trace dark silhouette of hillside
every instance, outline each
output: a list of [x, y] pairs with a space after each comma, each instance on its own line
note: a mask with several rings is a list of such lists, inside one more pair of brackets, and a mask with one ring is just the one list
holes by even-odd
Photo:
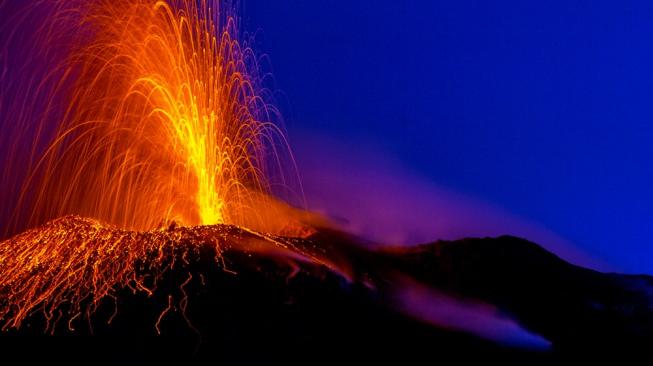
[[[295, 239], [297, 247], [318, 248], [333, 266], [231, 248], [224, 252], [224, 266], [216, 265], [215, 254], [206, 248], [165, 272], [152, 296], [128, 288], [116, 289], [116, 301], [105, 301], [90, 318], [78, 319], [71, 325], [65, 320], [58, 323], [53, 336], [43, 334], [44, 316], [37, 310], [20, 329], [5, 331], [0, 341], [0, 351], [6, 356], [26, 361], [65, 362], [72, 364], [291, 364], [422, 364], [488, 362], [504, 364], [558, 364], [566, 362], [651, 360], [653, 356], [649, 351], [653, 343], [653, 277], [601, 273], [567, 263], [534, 243], [510, 236], [438, 242], [406, 248], [367, 249], [345, 234], [323, 229], [306, 239]], [[435, 325], [409, 313], [399, 305], [397, 290], [416, 282], [456, 301], [491, 306], [523, 329], [549, 342], [548, 347], [521, 347], [480, 336], [463, 328]], [[416, 299], [428, 305], [428, 298]]]

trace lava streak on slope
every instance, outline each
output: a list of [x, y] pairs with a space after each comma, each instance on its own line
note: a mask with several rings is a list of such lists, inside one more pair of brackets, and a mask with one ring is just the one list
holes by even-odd
[[[0, 243], [0, 317], [3, 329], [19, 328], [31, 314], [41, 311], [46, 320], [45, 330], [53, 332], [62, 317], [72, 330], [78, 317], [89, 319], [101, 303], [115, 298], [115, 293], [126, 288], [152, 296], [156, 290], [159, 279], [166, 271], [185, 266], [199, 258], [200, 254], [212, 256], [216, 266], [230, 272], [224, 254], [229, 252], [258, 253], [286, 264], [294, 270], [297, 262], [326, 266], [337, 272], [337, 266], [326, 257], [323, 250], [312, 244], [311, 240], [265, 235], [231, 225], [224, 224], [190, 227], [181, 227], [173, 224], [166, 228], [143, 232], [128, 231], [100, 223], [96, 220], [67, 216], [50, 222], [41, 227], [30, 230]], [[159, 319], [172, 307], [183, 309], [186, 305], [186, 299], [174, 299], [169, 295], [169, 303]]]

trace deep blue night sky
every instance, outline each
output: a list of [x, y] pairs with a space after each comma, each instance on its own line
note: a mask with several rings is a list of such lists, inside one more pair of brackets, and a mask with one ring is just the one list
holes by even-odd
[[243, 17], [246, 29], [261, 29], [257, 43], [271, 58], [277, 86], [287, 96], [286, 123], [291, 139], [301, 139], [302, 133], [323, 134], [342, 141], [364, 141], [397, 158], [401, 164], [436, 184], [491, 203], [545, 227], [576, 244], [581, 249], [623, 271], [653, 273], [652, 212], [653, 154], [653, 97], [653, 2], [561, 1], [367, 1], [287, 1], [245, 0]]

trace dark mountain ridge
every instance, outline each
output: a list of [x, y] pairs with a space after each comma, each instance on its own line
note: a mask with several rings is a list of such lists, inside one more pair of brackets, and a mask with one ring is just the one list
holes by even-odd
[[[22, 327], [3, 332], [0, 349], [3, 354], [31, 361], [64, 361], [74, 364], [183, 364], [196, 363], [249, 364], [325, 364], [359, 362], [412, 364], [443, 361], [470, 362], [489, 360], [518, 364], [557, 364], [569, 360], [652, 360], [649, 350], [653, 340], [652, 276], [597, 272], [570, 264], [534, 243], [511, 236], [443, 241], [411, 247], [370, 249], [357, 244], [356, 239], [344, 233], [323, 229], [304, 239], [293, 238], [284, 252], [253, 250], [235, 242], [224, 246], [223, 265], [217, 265], [214, 247], [200, 244], [191, 254], [171, 251], [171, 258], [184, 255], [158, 279], [157, 290], [150, 295], [131, 288], [116, 288], [112, 301], [106, 300], [87, 318], [58, 322], [51, 336], [42, 334], [47, 320], [37, 308]], [[475, 326], [438, 326], [413, 315], [404, 304], [401, 290], [416, 285], [447, 297], [443, 305], [458, 301], [482, 309], [492, 308], [525, 330], [549, 343], [545, 348], [518, 347], [495, 342], [468, 330]], [[228, 229], [236, 233], [227, 242], [254, 238], [258, 234]], [[410, 300], [428, 306], [430, 297], [418, 297]]]

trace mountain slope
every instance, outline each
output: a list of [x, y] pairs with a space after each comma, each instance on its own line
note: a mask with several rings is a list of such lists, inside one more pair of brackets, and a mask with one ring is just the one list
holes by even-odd
[[[648, 350], [653, 338], [651, 299], [653, 277], [601, 273], [571, 265], [533, 243], [512, 237], [443, 241], [413, 247], [369, 249], [347, 234], [323, 229], [306, 238], [272, 237], [228, 226], [181, 228], [172, 226], [166, 230], [133, 235], [108, 227], [101, 230], [103, 240], [119, 235], [129, 248], [165, 240], [157, 250], [157, 266], [147, 265], [154, 257], [146, 250], [132, 274], [144, 283], [155, 278], [156, 286], [147, 292], [128, 280], [122, 287], [117, 283], [107, 296], [94, 302], [92, 292], [76, 307], [62, 300], [52, 312], [42, 304], [34, 308], [20, 327], [6, 329], [0, 342], [1, 354], [29, 361], [64, 361], [74, 364], [185, 364], [194, 363], [253, 364], [328, 364], [348, 362], [419, 364], [425, 360], [467, 362], [490, 360], [511, 364], [550, 364], [572, 359], [651, 359]], [[48, 243], [50, 231], [64, 238], [85, 237], [86, 230], [98, 230], [96, 222], [68, 216], [34, 230], [24, 237], [40, 237], [34, 248]], [[20, 288], [0, 288], [0, 305], [8, 309], [15, 305], [7, 302]], [[78, 271], [91, 274], [99, 254], [92, 251]], [[0, 243], [0, 247], [21, 246], [21, 239]], [[9, 273], [11, 261], [0, 262], [0, 272]], [[85, 309], [90, 304], [97, 304], [93, 312], [73, 312], [69, 309]], [[59, 278], [65, 269], [49, 269]]]

